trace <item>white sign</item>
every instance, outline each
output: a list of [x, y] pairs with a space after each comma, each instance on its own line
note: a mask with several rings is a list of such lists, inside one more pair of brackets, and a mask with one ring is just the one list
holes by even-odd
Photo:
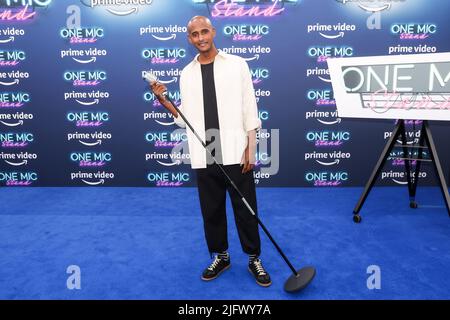
[[327, 60], [339, 117], [390, 119], [425, 120], [441, 120], [450, 121], [450, 52], [444, 53], [386, 56], [357, 57], [345, 58], [331, 58]]

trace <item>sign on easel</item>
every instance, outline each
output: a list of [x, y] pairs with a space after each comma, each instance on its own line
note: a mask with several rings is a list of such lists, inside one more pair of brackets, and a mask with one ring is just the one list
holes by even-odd
[[[450, 197], [434, 141], [427, 120], [443, 120], [450, 121], [450, 53], [437, 53], [431, 54], [345, 58], [328, 59], [328, 64], [339, 117], [365, 118], [376, 119], [393, 119], [398, 120], [393, 131], [376, 164], [360, 198], [353, 212], [353, 221], [357, 223], [361, 222], [361, 217], [359, 213], [365, 201], [394, 147], [402, 147], [405, 164], [411, 208], [418, 208], [415, 199], [421, 161], [432, 161], [445, 202], [450, 217]], [[419, 144], [415, 146], [409, 146], [406, 140], [405, 120], [423, 120]], [[418, 157], [410, 157], [408, 150], [412, 147], [417, 149]], [[424, 159], [422, 151], [427, 148], [431, 159]], [[411, 167], [413, 162], [417, 162], [414, 175], [411, 174]], [[401, 137], [401, 144], [397, 145], [398, 137]]]
[[388, 56], [356, 57], [348, 58], [329, 58], [328, 62], [334, 95], [338, 111], [339, 117], [367, 118], [380, 119], [436, 120], [450, 121], [450, 53], [443, 53]]

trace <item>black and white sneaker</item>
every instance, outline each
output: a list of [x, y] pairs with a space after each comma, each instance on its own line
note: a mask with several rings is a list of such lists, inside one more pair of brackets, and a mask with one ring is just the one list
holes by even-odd
[[256, 282], [261, 286], [266, 287], [270, 286], [272, 284], [270, 276], [265, 270], [260, 259], [258, 258], [251, 260], [249, 263], [248, 268], [250, 272], [255, 278]]
[[204, 270], [201, 278], [205, 281], [209, 281], [214, 279], [218, 277], [222, 272], [226, 270], [231, 266], [231, 262], [229, 256], [228, 259], [221, 258], [220, 255], [216, 255], [214, 260], [209, 267], [208, 267]]

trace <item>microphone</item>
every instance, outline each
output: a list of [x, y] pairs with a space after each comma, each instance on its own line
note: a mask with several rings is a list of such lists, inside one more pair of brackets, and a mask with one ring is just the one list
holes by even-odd
[[153, 74], [154, 73], [148, 71], [144, 71], [143, 74], [143, 79], [148, 82], [150, 83], [154, 82], [158, 82], [158, 80], [157, 76]]
[[[144, 80], [151, 84], [155, 82], [159, 82], [159, 80], [157, 76], [151, 72], [147, 71], [144, 71], [143, 77], [143, 81]], [[167, 97], [167, 91], [166, 91], [161, 94], [165, 97]]]
[[[159, 80], [157, 76], [153, 73], [149, 71], [144, 71], [143, 74], [143, 80], [148, 82], [150, 84], [159, 82]], [[160, 94], [171, 103], [175, 109], [178, 109], [175, 103], [172, 100], [169, 96], [167, 90]], [[182, 115], [183, 120], [184, 119], [184, 115]], [[180, 110], [177, 111], [180, 113], [182, 113], [178, 111]]]

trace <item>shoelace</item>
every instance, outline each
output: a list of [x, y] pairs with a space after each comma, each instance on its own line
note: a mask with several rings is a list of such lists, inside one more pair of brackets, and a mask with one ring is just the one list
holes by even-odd
[[256, 268], [257, 274], [263, 276], [261, 275], [266, 275], [266, 273], [261, 263], [261, 260], [259, 259], [255, 259], [253, 262], [253, 264]]
[[217, 266], [221, 260], [218, 256], [216, 256], [214, 261], [213, 262], [208, 268], [210, 271], [213, 271]]

